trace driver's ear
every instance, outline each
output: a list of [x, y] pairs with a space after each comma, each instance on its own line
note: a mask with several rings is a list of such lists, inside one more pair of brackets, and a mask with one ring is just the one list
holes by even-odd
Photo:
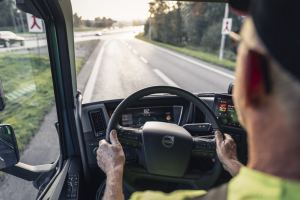
[[259, 107], [266, 102], [267, 97], [270, 93], [271, 91], [271, 87], [269, 75], [269, 63], [267, 57], [255, 51], [249, 49], [246, 59], [244, 67], [247, 68], [243, 71], [245, 72], [245, 76], [244, 77], [246, 78], [245, 83], [246, 105], [252, 107]]

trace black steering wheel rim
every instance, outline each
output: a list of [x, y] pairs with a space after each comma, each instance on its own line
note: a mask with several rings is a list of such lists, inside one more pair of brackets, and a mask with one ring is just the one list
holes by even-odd
[[[165, 93], [175, 95], [184, 99], [192, 103], [205, 114], [205, 119], [211, 123], [213, 130], [219, 130], [220, 128], [218, 121], [214, 114], [205, 102], [200, 99], [200, 98], [189, 92], [179, 88], [168, 86], [155, 86], [153, 87], [145, 88], [141, 90], [136, 92], [129, 96], [120, 103], [114, 111], [110, 119], [106, 132], [106, 140], [109, 141], [109, 133], [114, 129], [119, 129], [120, 125], [119, 123], [119, 119], [121, 115], [127, 108], [131, 106], [137, 101], [146, 96], [153, 94], [161, 93]], [[209, 173], [211, 177], [211, 183], [206, 183], [210, 186], [214, 184], [218, 178], [222, 170], [221, 164], [216, 156], [215, 166]], [[203, 180], [207, 181], [208, 177], [203, 177]]]
[[152, 94], [165, 93], [166, 93], [178, 96], [183, 98], [193, 103], [198, 108], [202, 111], [204, 111], [205, 116], [208, 121], [212, 124], [212, 128], [215, 129], [220, 129], [220, 126], [214, 114], [205, 102], [204, 102], [199, 98], [193, 94], [189, 92], [179, 88], [168, 86], [155, 86], [151, 87], [145, 88], [134, 93], [123, 100], [117, 107], [114, 111], [109, 121], [106, 131], [106, 140], [109, 141], [109, 134], [111, 130], [115, 129], [119, 126], [119, 122], [118, 121], [120, 116], [125, 110], [126, 109], [133, 104], [138, 100], [144, 97]]

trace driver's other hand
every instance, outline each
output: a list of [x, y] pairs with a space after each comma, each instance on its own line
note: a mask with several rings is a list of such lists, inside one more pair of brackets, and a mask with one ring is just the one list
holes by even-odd
[[216, 148], [219, 159], [222, 163], [227, 161], [228, 160], [237, 160], [237, 151], [236, 144], [232, 137], [230, 135], [226, 134], [224, 134], [225, 138], [223, 138], [223, 136], [221, 132], [220, 131], [216, 131], [215, 135], [216, 137]]
[[121, 145], [118, 139], [116, 130], [112, 130], [110, 133], [110, 138], [111, 144], [110, 144], [105, 140], [101, 140], [99, 143], [99, 147], [97, 151], [97, 163], [98, 165], [108, 177], [110, 175], [114, 176], [117, 173], [123, 173], [123, 170], [125, 162], [125, 156]]
[[235, 176], [239, 171], [242, 166], [242, 164], [238, 161], [237, 154], [237, 149], [236, 144], [232, 137], [230, 135], [226, 134], [224, 134], [225, 138], [220, 131], [216, 131], [215, 135], [216, 139], [216, 150], [218, 157], [224, 168], [227, 171], [233, 176]]

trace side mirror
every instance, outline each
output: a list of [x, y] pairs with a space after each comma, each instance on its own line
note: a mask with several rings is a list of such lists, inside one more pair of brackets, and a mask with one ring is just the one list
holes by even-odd
[[11, 167], [15, 165], [19, 162], [20, 157], [16, 139], [15, 134], [13, 128], [9, 125], [0, 125], [0, 170], [2, 170]]
[[230, 83], [228, 89], [228, 94], [231, 94], [232, 96], [234, 88], [234, 83]]
[[5, 102], [5, 98], [4, 91], [1, 80], [0, 81], [0, 111], [3, 111], [5, 108], [5, 104], [6, 106]]

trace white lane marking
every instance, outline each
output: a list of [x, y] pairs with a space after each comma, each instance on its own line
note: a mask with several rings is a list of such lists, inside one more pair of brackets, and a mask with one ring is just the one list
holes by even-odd
[[231, 79], [235, 79], [235, 76], [225, 72], [211, 67], [204, 64], [198, 62], [194, 60], [184, 56], [180, 55], [169, 50], [167, 50], [161, 47], [159, 47], [150, 43], [147, 43], [160, 50], [174, 56], [191, 63], [196, 65], [205, 69], [216, 73], [224, 76]]
[[158, 69], [153, 69], [154, 72], [165, 82], [170, 86], [171, 86], [175, 87], [180, 88], [173, 80], [166, 76], [163, 72]]
[[148, 64], [148, 61], [142, 56], [140, 56], [140, 58], [142, 61], [143, 62], [146, 64]]
[[135, 55], [138, 55], [138, 52], [134, 49], [132, 50]]
[[99, 72], [100, 66], [102, 59], [105, 48], [106, 44], [107, 46], [107, 41], [105, 41], [97, 57], [93, 68], [86, 86], [84, 91], [83, 98], [83, 103], [86, 103], [91, 102], [93, 93], [97, 78]]

